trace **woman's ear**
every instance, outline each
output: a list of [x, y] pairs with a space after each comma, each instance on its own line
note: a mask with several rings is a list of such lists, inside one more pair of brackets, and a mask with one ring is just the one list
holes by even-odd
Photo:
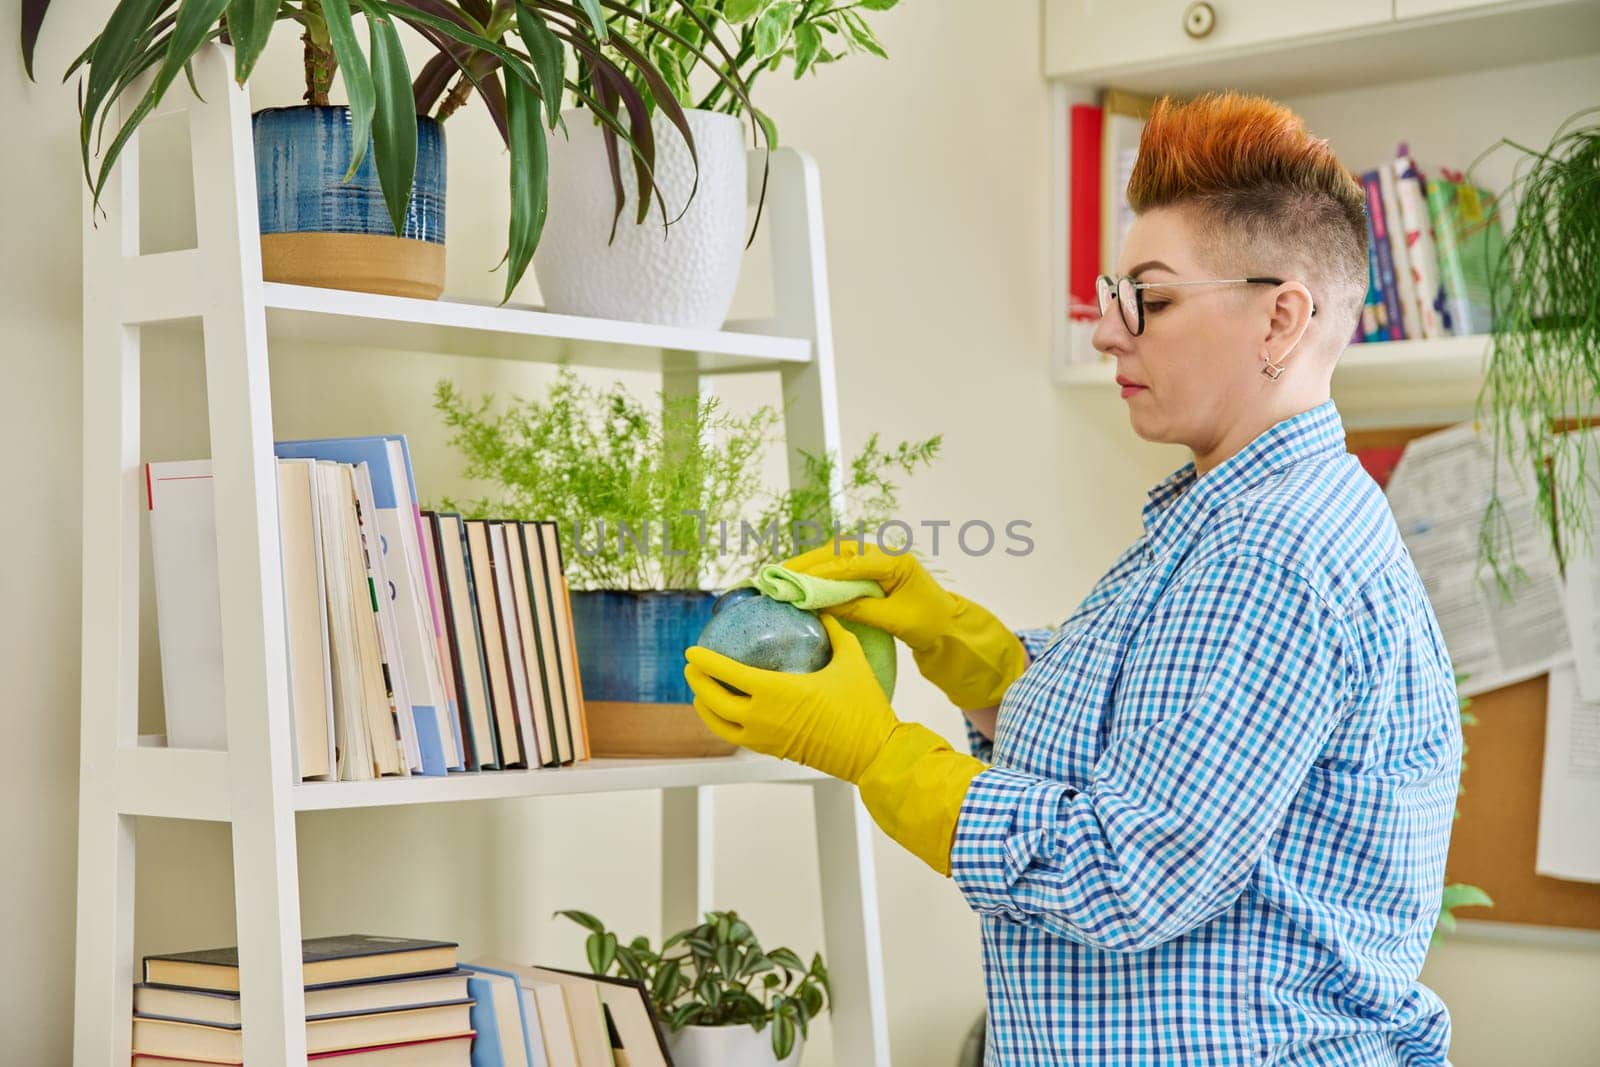
[[1296, 281], [1288, 281], [1279, 286], [1274, 295], [1274, 301], [1266, 335], [1263, 339], [1264, 353], [1272, 363], [1280, 362], [1298, 346], [1313, 322], [1312, 316], [1314, 305], [1310, 292], [1305, 285]]

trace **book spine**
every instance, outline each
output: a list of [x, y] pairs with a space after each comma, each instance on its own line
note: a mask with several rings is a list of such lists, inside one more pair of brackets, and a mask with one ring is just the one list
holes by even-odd
[[1368, 212], [1379, 271], [1378, 278], [1383, 298], [1386, 319], [1385, 330], [1387, 340], [1401, 340], [1405, 337], [1400, 303], [1388, 230], [1386, 223], [1379, 171], [1373, 170], [1365, 173], [1361, 178], [1366, 192]]
[[1411, 157], [1402, 155], [1395, 162], [1397, 178], [1396, 193], [1403, 223], [1408, 262], [1418, 294], [1419, 319], [1423, 338], [1438, 338], [1447, 335], [1445, 300], [1440, 283], [1436, 248], [1426, 204], [1421, 175]]
[[1466, 306], [1466, 286], [1462, 265], [1453, 208], [1456, 192], [1455, 183], [1442, 179], [1431, 179], [1426, 182], [1426, 198], [1436, 237], [1439, 271], [1452, 333], [1459, 336], [1471, 334], [1471, 323]]
[[1411, 277], [1403, 232], [1403, 226], [1395, 190], [1395, 171], [1392, 161], [1385, 161], [1378, 169], [1385, 219], [1403, 328], [1403, 336], [1407, 339], [1416, 339], [1422, 336], [1416, 288]]
[[1103, 113], [1101, 108], [1087, 104], [1073, 104], [1070, 115], [1069, 216], [1069, 317], [1075, 321], [1088, 321], [1099, 317], [1095, 292], [1096, 278], [1100, 271], [1101, 231], [1101, 166]]

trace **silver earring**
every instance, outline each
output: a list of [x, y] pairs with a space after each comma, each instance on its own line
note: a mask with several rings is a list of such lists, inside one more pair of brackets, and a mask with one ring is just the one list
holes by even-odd
[[1271, 381], [1276, 382], [1281, 376], [1284, 369], [1282, 364], [1275, 364], [1270, 361], [1270, 357], [1263, 355], [1263, 365], [1261, 369], [1262, 375]]

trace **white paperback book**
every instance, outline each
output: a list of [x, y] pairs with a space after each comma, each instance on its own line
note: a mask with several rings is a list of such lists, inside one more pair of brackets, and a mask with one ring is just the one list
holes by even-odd
[[211, 460], [146, 463], [147, 495], [168, 748], [225, 750], [227, 746], [218, 556]]

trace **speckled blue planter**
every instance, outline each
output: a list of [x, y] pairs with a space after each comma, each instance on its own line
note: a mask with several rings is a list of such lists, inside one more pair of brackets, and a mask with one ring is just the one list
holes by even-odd
[[345, 182], [352, 146], [349, 108], [300, 106], [259, 110], [253, 118], [257, 195], [263, 257], [263, 273], [267, 280], [433, 298], [443, 290], [444, 272], [446, 154], [442, 129], [437, 119], [418, 118], [418, 149], [414, 182], [401, 233], [396, 236], [378, 177], [371, 142], [357, 172]]
[[571, 601], [584, 701], [677, 704], [691, 704], [694, 697], [683, 676], [684, 655], [710, 619], [716, 592], [686, 590], [682, 591], [573, 591]]

